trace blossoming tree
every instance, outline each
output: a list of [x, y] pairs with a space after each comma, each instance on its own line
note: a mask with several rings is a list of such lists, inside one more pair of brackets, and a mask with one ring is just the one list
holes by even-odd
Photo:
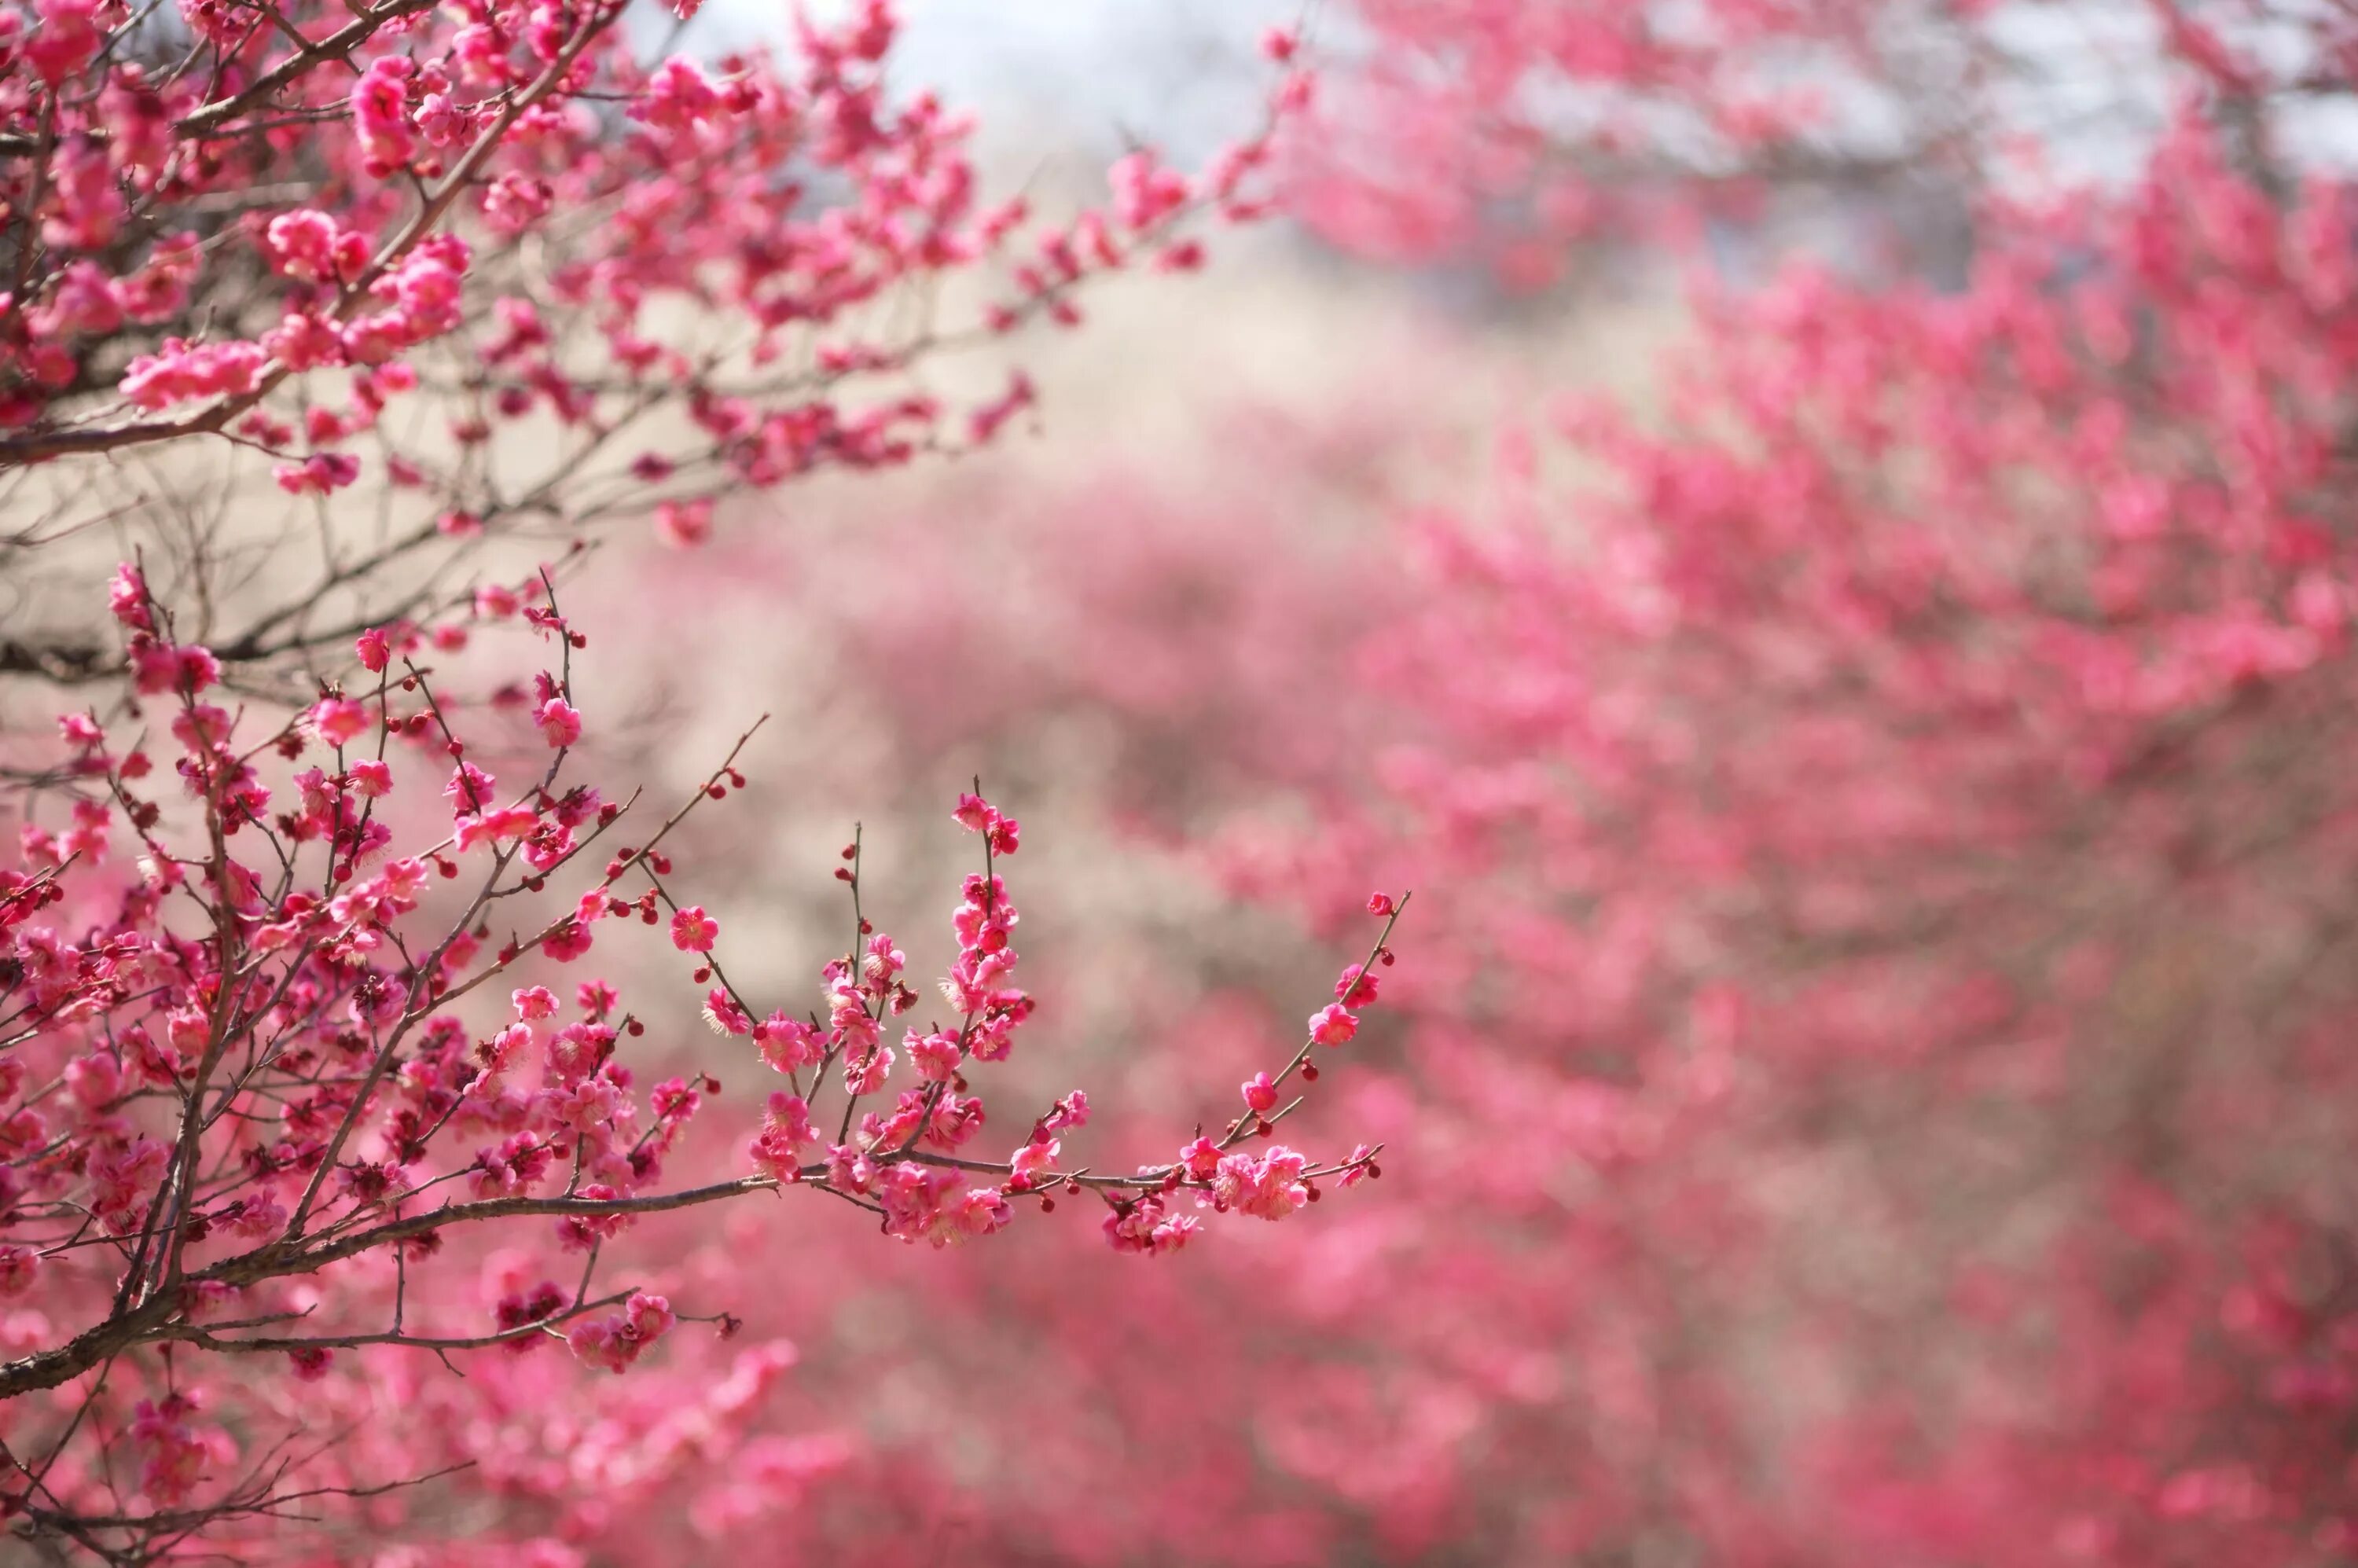
[[[730, 1278], [692, 1303], [654, 1278], [679, 1260], [618, 1238], [658, 1215], [797, 1188], [867, 1211], [887, 1237], [939, 1249], [1085, 1199], [1115, 1252], [1176, 1251], [1211, 1209], [1274, 1220], [1376, 1172], [1373, 1149], [1320, 1161], [1268, 1141], [1317, 1076], [1312, 1047], [1349, 1034], [1388, 962], [1392, 904], [1295, 1052], [1251, 1079], [1233, 1117], [1134, 1171], [1099, 1170], [1074, 1141], [1090, 1111], [1080, 1089], [1029, 1114], [1028, 1134], [988, 1136], [979, 1070], [1007, 1059], [1034, 1002], [1014, 980], [1016, 908], [1001, 873], [1021, 830], [975, 789], [956, 808], [982, 848], [952, 920], [956, 953], [934, 989], [863, 908], [860, 839], [844, 849], [845, 939], [809, 1011], [759, 993], [666, 848], [679, 824], [745, 785], [758, 721], [684, 800], [664, 806], [581, 777], [595, 704], [573, 668], [590, 634], [558, 600], [598, 524], [644, 515], [675, 545], [705, 535], [718, 494], [990, 440], [1032, 397], [1026, 380], [962, 406], [917, 389], [920, 361], [1043, 318], [1073, 324], [1082, 283], [1124, 267], [1192, 268], [1200, 219], [1255, 216], [1248, 183], [1307, 86], [1282, 79], [1262, 130], [1192, 177], [1135, 153], [1114, 168], [1112, 204], [1054, 227], [980, 199], [963, 119], [883, 86], [893, 17], [874, 0], [836, 28], [800, 25], [788, 57], [641, 58], [619, 2], [431, 5], [205, 0], [168, 14], [101, 0], [0, 9], [0, 479], [9, 489], [8, 569], [72, 581], [98, 536], [130, 546], [103, 592], [109, 616], [5, 639], [12, 715], [72, 694], [49, 739], [9, 743], [21, 857], [0, 891], [0, 1512], [37, 1549], [114, 1563], [350, 1552], [373, 1528], [450, 1560], [572, 1552], [533, 1530], [687, 1484], [752, 1431], [792, 1348], [731, 1349]], [[718, 1073], [647, 1071], [695, 1004], [624, 999], [578, 965], [633, 925], [655, 927], [745, 1074], [774, 1075], [757, 1128], [698, 1145], [694, 1124], [730, 1118]], [[569, 1411], [581, 1467], [549, 1469], [546, 1430]], [[537, 654], [527, 680], [471, 641], [487, 630]], [[625, 1370], [653, 1389], [610, 1399], [589, 1380]], [[317, 569], [277, 570], [291, 537], [318, 549]], [[677, 1346], [684, 1320], [717, 1330], [711, 1345]], [[504, 1499], [490, 1531], [462, 1500]]]

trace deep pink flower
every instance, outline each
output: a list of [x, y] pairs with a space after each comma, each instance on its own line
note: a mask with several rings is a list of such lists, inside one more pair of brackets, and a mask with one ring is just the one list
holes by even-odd
[[535, 722], [541, 730], [549, 746], [553, 749], [572, 745], [579, 740], [582, 729], [579, 712], [561, 697], [551, 697], [541, 705], [535, 716]]
[[671, 935], [676, 947], [683, 951], [709, 952], [718, 937], [718, 922], [708, 917], [701, 906], [687, 906], [676, 911], [671, 923]]
[[1338, 1002], [1329, 1004], [1317, 1013], [1311, 1015], [1308, 1025], [1310, 1038], [1321, 1044], [1335, 1046], [1348, 1043], [1356, 1034], [1359, 1020]]
[[390, 655], [390, 643], [384, 629], [373, 627], [361, 633], [355, 640], [355, 652], [363, 668], [373, 674], [385, 670]]

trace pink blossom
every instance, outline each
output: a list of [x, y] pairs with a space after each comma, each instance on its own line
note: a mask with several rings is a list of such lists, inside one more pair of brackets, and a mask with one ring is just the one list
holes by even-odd
[[683, 503], [668, 501], [658, 503], [654, 512], [654, 526], [659, 538], [675, 548], [689, 549], [704, 544], [710, 536], [713, 505], [708, 499]]
[[118, 565], [109, 586], [109, 610], [114, 619], [132, 631], [153, 633], [156, 629], [150, 613], [148, 591], [143, 576], [136, 567], [128, 562]]
[[710, 951], [717, 938], [719, 928], [717, 922], [708, 917], [701, 906], [687, 906], [676, 911], [671, 923], [671, 935], [675, 946], [682, 951], [704, 953]]
[[41, 80], [54, 88], [70, 79], [97, 53], [104, 37], [93, 19], [97, 9], [95, 0], [39, 0], [38, 24], [29, 38], [19, 46]]
[[365, 237], [354, 232], [341, 230], [332, 215], [314, 210], [298, 210], [278, 214], [266, 226], [265, 251], [276, 272], [304, 281], [355, 277], [368, 260], [369, 248]]
[[462, 851], [485, 844], [514, 841], [527, 837], [540, 826], [538, 815], [527, 806], [496, 808], [486, 812], [461, 816], [454, 825], [457, 847]]
[[1052, 1132], [1068, 1128], [1077, 1129], [1086, 1125], [1089, 1118], [1090, 1110], [1087, 1096], [1083, 1090], [1075, 1089], [1056, 1102], [1053, 1110], [1042, 1122], [1043, 1130]]
[[280, 464], [274, 469], [273, 477], [279, 488], [293, 495], [324, 495], [354, 483], [361, 472], [359, 459], [345, 453], [319, 453], [298, 463]]
[[1192, 1217], [1171, 1216], [1160, 1195], [1150, 1194], [1120, 1200], [1109, 1208], [1102, 1223], [1103, 1232], [1115, 1250], [1157, 1256], [1182, 1249], [1199, 1227]]
[[922, 1034], [913, 1029], [904, 1033], [903, 1046], [919, 1075], [928, 1082], [945, 1083], [950, 1080], [957, 1070], [962, 1055], [959, 1041], [954, 1032], [937, 1031]]
[[1212, 1194], [1220, 1206], [1267, 1220], [1280, 1219], [1307, 1205], [1310, 1188], [1300, 1178], [1307, 1162], [1301, 1153], [1277, 1145], [1259, 1158], [1242, 1152], [1227, 1155], [1220, 1162], [1212, 1181]]
[[158, 353], [134, 358], [124, 371], [119, 388], [127, 399], [142, 408], [161, 409], [180, 402], [215, 395], [237, 395], [252, 391], [266, 358], [262, 348], [247, 343], [190, 344], [176, 338], [167, 338]]
[[102, 1109], [116, 1098], [124, 1088], [124, 1075], [115, 1057], [101, 1051], [78, 1058], [67, 1065], [63, 1075], [69, 1092], [77, 1104], [88, 1110]]
[[1152, 153], [1140, 150], [1120, 159], [1108, 173], [1120, 222], [1133, 230], [1146, 229], [1162, 222], [1187, 200], [1190, 193], [1186, 178], [1157, 162]]
[[1029, 1141], [1019, 1148], [1011, 1161], [1010, 1170], [1013, 1175], [1026, 1182], [1035, 1183], [1055, 1171], [1060, 1147], [1056, 1140]]
[[572, 745], [579, 741], [581, 733], [581, 720], [578, 710], [561, 697], [551, 697], [535, 711], [535, 719], [552, 749]]
[[718, 1033], [732, 1036], [749, 1034], [753, 1027], [752, 1021], [724, 987], [716, 986], [707, 993], [702, 1014], [709, 1026]]
[[633, 117], [649, 124], [673, 131], [687, 131], [711, 118], [719, 111], [722, 97], [694, 62], [676, 55], [655, 69], [640, 101], [629, 110]]
[[825, 1055], [826, 1033], [809, 1023], [792, 1018], [782, 1011], [774, 1012], [751, 1031], [765, 1062], [779, 1072], [794, 1072], [814, 1065]]
[[387, 178], [410, 160], [416, 143], [406, 107], [406, 83], [414, 70], [407, 59], [389, 54], [370, 62], [351, 95], [352, 122], [365, 151], [367, 171], [378, 178]]
[[342, 697], [322, 698], [308, 710], [307, 720], [312, 731], [323, 742], [331, 746], [342, 746], [366, 733], [370, 726], [367, 711], [360, 703]]
[[748, 1149], [749, 1157], [757, 1170], [782, 1183], [798, 1180], [803, 1152], [819, 1141], [809, 1118], [807, 1102], [804, 1098], [780, 1091], [771, 1094], [762, 1129]]
[[1329, 1004], [1309, 1019], [1308, 1027], [1310, 1038], [1318, 1044], [1332, 1046], [1348, 1043], [1355, 1036], [1359, 1020], [1338, 1002]]
[[580, 1320], [568, 1331], [566, 1340], [577, 1357], [587, 1365], [619, 1374], [636, 1362], [643, 1353], [675, 1325], [676, 1318], [665, 1297], [634, 1291], [621, 1309], [610, 1314]]

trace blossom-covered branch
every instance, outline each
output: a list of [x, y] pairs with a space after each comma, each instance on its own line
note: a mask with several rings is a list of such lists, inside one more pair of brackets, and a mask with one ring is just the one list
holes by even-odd
[[[959, 1154], [986, 1119], [968, 1074], [1007, 1058], [1033, 1001], [1011, 983], [1017, 913], [998, 867], [1019, 848], [1021, 827], [974, 792], [957, 809], [985, 847], [953, 920], [957, 953], [939, 988], [959, 1023], [902, 1036], [913, 1086], [882, 1099], [898, 1059], [882, 1025], [920, 1004], [901, 950], [858, 913], [858, 848], [839, 873], [855, 897], [855, 943], [825, 967], [826, 1021], [755, 1011], [713, 957], [719, 923], [673, 896], [667, 840], [691, 813], [743, 787], [748, 730], [676, 811], [592, 871], [591, 847], [624, 830], [633, 806], [566, 778], [585, 730], [571, 657], [589, 639], [562, 611], [546, 570], [508, 591], [516, 621], [556, 652], [521, 708], [546, 761], [506, 785], [482, 762], [501, 741], [461, 721], [486, 708], [449, 687], [413, 629], [370, 629], [352, 648], [364, 684], [329, 687], [292, 719], [262, 721], [216, 704], [222, 668], [126, 563], [111, 592], [134, 682], [128, 718], [162, 719], [185, 801], [157, 797], [157, 759], [83, 713], [64, 718], [65, 776], [89, 785], [65, 834], [26, 829], [27, 870], [0, 872], [0, 1293], [38, 1292], [59, 1325], [55, 1339], [0, 1364], [0, 1400], [62, 1399], [8, 1430], [16, 1504], [39, 1529], [133, 1550], [100, 1409], [117, 1411], [133, 1390], [143, 1521], [252, 1514], [214, 1463], [233, 1441], [209, 1407], [241, 1396], [189, 1357], [277, 1356], [296, 1380], [327, 1379], [340, 1352], [511, 1353], [558, 1336], [588, 1365], [621, 1372], [681, 1321], [665, 1293], [591, 1283], [608, 1244], [642, 1218], [785, 1187], [810, 1187], [876, 1210], [888, 1235], [940, 1246], [1000, 1230], [1024, 1199], [1051, 1211], [1054, 1193], [1102, 1192], [1116, 1248], [1163, 1251], [1184, 1243], [1197, 1222], [1165, 1211], [1179, 1195], [1271, 1219], [1375, 1172], [1371, 1149], [1319, 1167], [1282, 1147], [1254, 1156], [1238, 1146], [1282, 1119], [1260, 1077], [1225, 1137], [1122, 1178], [1062, 1166], [1060, 1140], [1088, 1119], [1081, 1090], [1061, 1098], [1004, 1161]], [[665, 1167], [720, 1086], [704, 1072], [642, 1086], [622, 1046], [648, 1027], [603, 979], [579, 983], [569, 1009], [546, 982], [514, 986], [497, 1021], [465, 1009], [503, 975], [577, 961], [630, 920], [663, 925], [689, 959], [711, 1024], [788, 1076], [748, 1149], [752, 1174], [667, 1189]], [[581, 1262], [578, 1283], [503, 1296], [487, 1323], [413, 1311], [474, 1230], [535, 1217]], [[1313, 1040], [1339, 1044], [1373, 998], [1396, 909], [1381, 898], [1382, 935], [1309, 1025]], [[139, 849], [128, 881], [109, 880], [124, 827]], [[1307, 1042], [1273, 1080], [1316, 1077]], [[830, 1088], [842, 1098], [830, 1138], [814, 1119]], [[307, 1474], [291, 1462], [265, 1492]]]

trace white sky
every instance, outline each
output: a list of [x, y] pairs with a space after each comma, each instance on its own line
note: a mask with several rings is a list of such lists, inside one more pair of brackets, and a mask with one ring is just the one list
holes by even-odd
[[[953, 104], [973, 108], [985, 115], [986, 147], [1060, 146], [1119, 154], [1125, 134], [1153, 142], [1182, 158], [1251, 124], [1262, 73], [1256, 69], [1258, 38], [1270, 23], [1299, 12], [1299, 0], [903, 0], [903, 37], [895, 55], [899, 81], [937, 86]], [[710, 0], [697, 24], [708, 48], [721, 34], [743, 38], [784, 32], [790, 0]], [[807, 0], [811, 15], [827, 20], [849, 13], [852, 0]]]

